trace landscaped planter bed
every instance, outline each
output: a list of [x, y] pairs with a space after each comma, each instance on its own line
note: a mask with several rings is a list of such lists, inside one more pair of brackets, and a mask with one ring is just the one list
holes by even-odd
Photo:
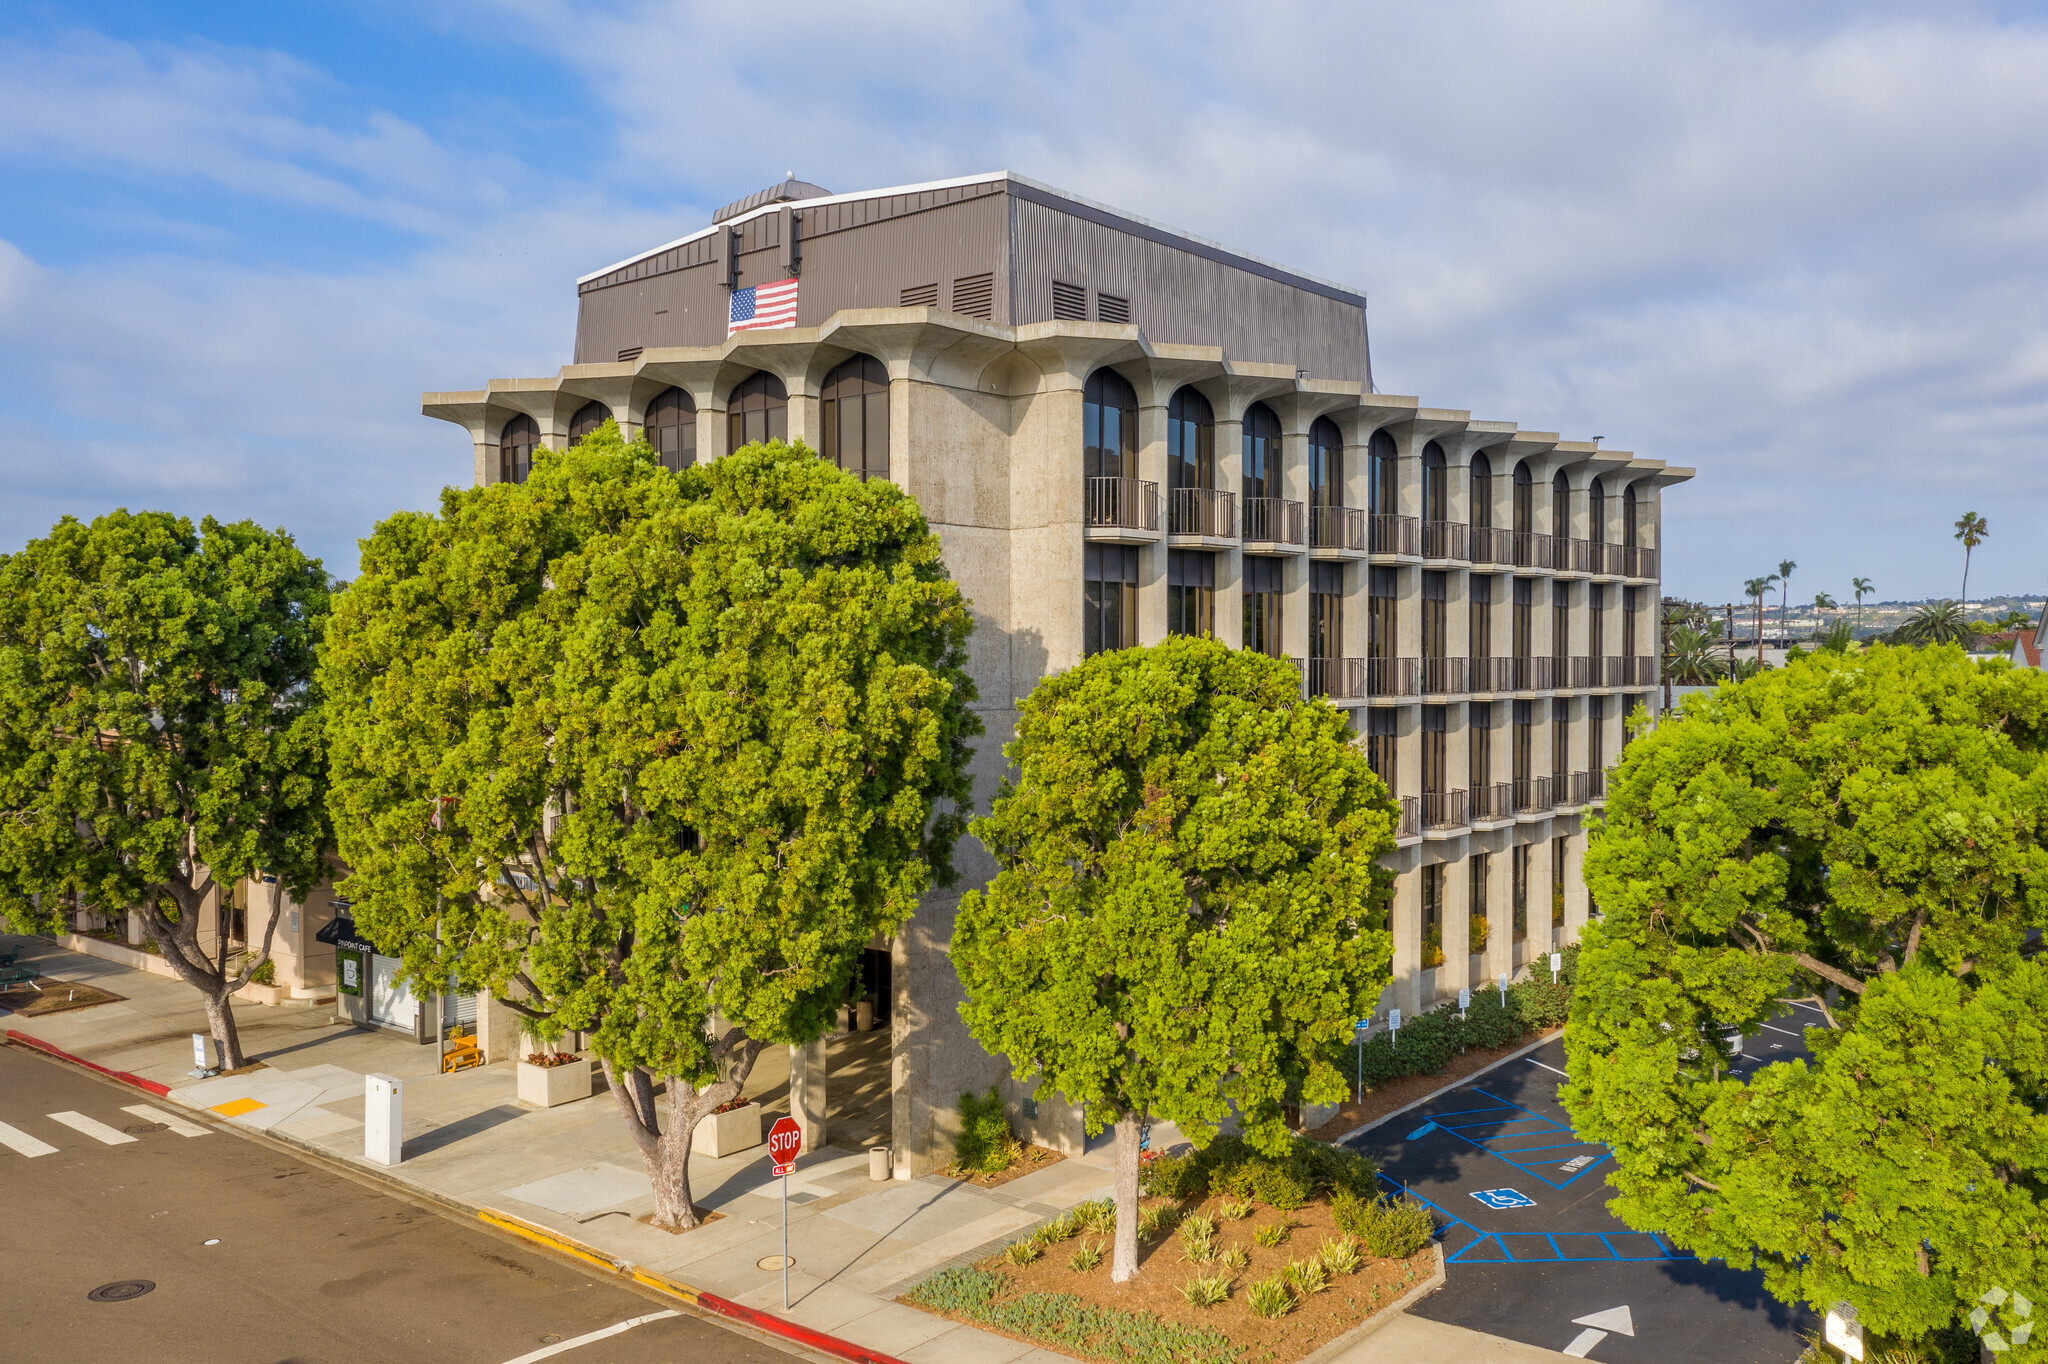
[[[1341, 1237], [1330, 1202], [1320, 1197], [1290, 1212], [1257, 1205], [1248, 1218], [1232, 1221], [1220, 1215], [1225, 1198], [1209, 1197], [1178, 1202], [1160, 1197], [1143, 1200], [1147, 1209], [1164, 1207], [1208, 1216], [1217, 1223], [1216, 1248], [1243, 1246], [1250, 1260], [1241, 1271], [1186, 1260], [1182, 1240], [1170, 1230], [1140, 1247], [1140, 1274], [1124, 1286], [1110, 1283], [1110, 1234], [1082, 1234], [1048, 1243], [1034, 1263], [1018, 1265], [1001, 1252], [968, 1270], [943, 1271], [905, 1295], [900, 1301], [1022, 1341], [1117, 1364], [1157, 1359], [1204, 1364], [1284, 1364], [1304, 1357], [1387, 1310], [1435, 1270], [1435, 1250], [1428, 1245], [1404, 1259], [1367, 1259], [1355, 1273], [1330, 1275], [1326, 1290], [1297, 1296], [1292, 1308], [1279, 1318], [1255, 1315], [1249, 1307], [1250, 1285], [1284, 1273], [1291, 1263], [1316, 1257], [1326, 1241]], [[1228, 1298], [1210, 1307], [1193, 1306], [1180, 1293], [1186, 1281], [1221, 1274], [1232, 1280]], [[1093, 1268], [1077, 1272], [1068, 1262], [1079, 1248], [1100, 1242], [1103, 1260]], [[1289, 1226], [1287, 1239], [1276, 1247], [1257, 1246], [1255, 1232], [1276, 1225]]]

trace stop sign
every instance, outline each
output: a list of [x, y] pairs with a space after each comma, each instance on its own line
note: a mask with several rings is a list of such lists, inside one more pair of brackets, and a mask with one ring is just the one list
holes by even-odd
[[773, 1163], [770, 1176], [779, 1177], [793, 1173], [795, 1158], [802, 1145], [801, 1127], [791, 1118], [786, 1116], [776, 1120], [770, 1130], [767, 1141]]

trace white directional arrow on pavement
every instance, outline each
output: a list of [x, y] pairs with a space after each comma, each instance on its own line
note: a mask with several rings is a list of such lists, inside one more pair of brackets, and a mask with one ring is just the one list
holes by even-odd
[[1573, 1319], [1572, 1324], [1589, 1327], [1606, 1332], [1618, 1333], [1634, 1337], [1631, 1312], [1627, 1304]]

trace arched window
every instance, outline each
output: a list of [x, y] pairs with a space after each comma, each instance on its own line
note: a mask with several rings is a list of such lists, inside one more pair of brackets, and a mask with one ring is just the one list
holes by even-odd
[[1423, 451], [1423, 521], [1444, 522], [1448, 520], [1448, 481], [1445, 453], [1437, 442], [1431, 440]]
[[1207, 400], [1193, 388], [1183, 387], [1172, 396], [1168, 409], [1168, 451], [1170, 488], [1215, 488], [1214, 433], [1213, 411]]
[[748, 444], [787, 439], [787, 395], [782, 381], [767, 372], [756, 372], [734, 389], [728, 399], [729, 452]]
[[1398, 482], [1398, 449], [1392, 436], [1384, 430], [1374, 432], [1369, 443], [1369, 472], [1368, 511], [1373, 514], [1393, 515], [1399, 513]]
[[568, 447], [573, 448], [613, 416], [610, 410], [604, 403], [592, 401], [581, 407], [571, 419], [568, 436]]
[[1596, 543], [1606, 543], [1605, 506], [1605, 494], [1604, 483], [1601, 478], [1595, 478], [1590, 486], [1589, 499], [1589, 539]]
[[1625, 490], [1623, 497], [1623, 545], [1632, 548], [1639, 547], [1641, 505], [1637, 485], [1631, 483]]
[[534, 455], [540, 443], [539, 427], [532, 417], [522, 414], [512, 418], [502, 429], [500, 435], [500, 482], [523, 483], [531, 472]]
[[1518, 534], [1528, 534], [1533, 532], [1533, 479], [1527, 461], [1516, 463], [1513, 473], [1513, 530]]
[[661, 465], [673, 471], [680, 471], [693, 465], [696, 459], [696, 415], [693, 399], [679, 387], [671, 387], [657, 396], [647, 409], [644, 425], [646, 438]]
[[1309, 476], [1311, 505], [1315, 507], [1340, 507], [1344, 505], [1342, 437], [1335, 423], [1326, 417], [1317, 420], [1311, 427], [1309, 434]]
[[1137, 472], [1137, 399], [1134, 387], [1114, 370], [1103, 367], [1089, 376], [1084, 387], [1083, 430], [1085, 477], [1134, 478]]
[[1571, 534], [1571, 492], [1567, 475], [1560, 470], [1553, 479], [1552, 490], [1551, 535], [1568, 538]]
[[1280, 469], [1280, 425], [1276, 416], [1262, 403], [1255, 403], [1245, 412], [1242, 424], [1243, 497], [1248, 500], [1278, 496]]
[[881, 362], [867, 355], [856, 355], [828, 372], [821, 389], [822, 451], [824, 457], [864, 480], [889, 477], [889, 378]]
[[1473, 455], [1470, 468], [1471, 484], [1470, 492], [1471, 502], [1469, 518], [1471, 524], [1477, 527], [1492, 527], [1491, 465], [1482, 451]]

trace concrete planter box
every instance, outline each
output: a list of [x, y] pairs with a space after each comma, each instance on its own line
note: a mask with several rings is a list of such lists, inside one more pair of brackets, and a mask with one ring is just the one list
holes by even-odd
[[763, 1140], [762, 1132], [761, 1105], [756, 1102], [724, 1113], [708, 1114], [698, 1121], [693, 1137], [692, 1150], [714, 1158], [730, 1155], [760, 1145]]
[[519, 1101], [536, 1107], [549, 1108], [589, 1097], [592, 1091], [592, 1066], [586, 1057], [566, 1065], [550, 1067], [537, 1066], [522, 1060], [517, 1063]]
[[236, 994], [235, 998], [254, 1002], [270, 1006], [280, 1006], [288, 999], [289, 991], [287, 987], [271, 985], [268, 986], [251, 982], [242, 987]]

